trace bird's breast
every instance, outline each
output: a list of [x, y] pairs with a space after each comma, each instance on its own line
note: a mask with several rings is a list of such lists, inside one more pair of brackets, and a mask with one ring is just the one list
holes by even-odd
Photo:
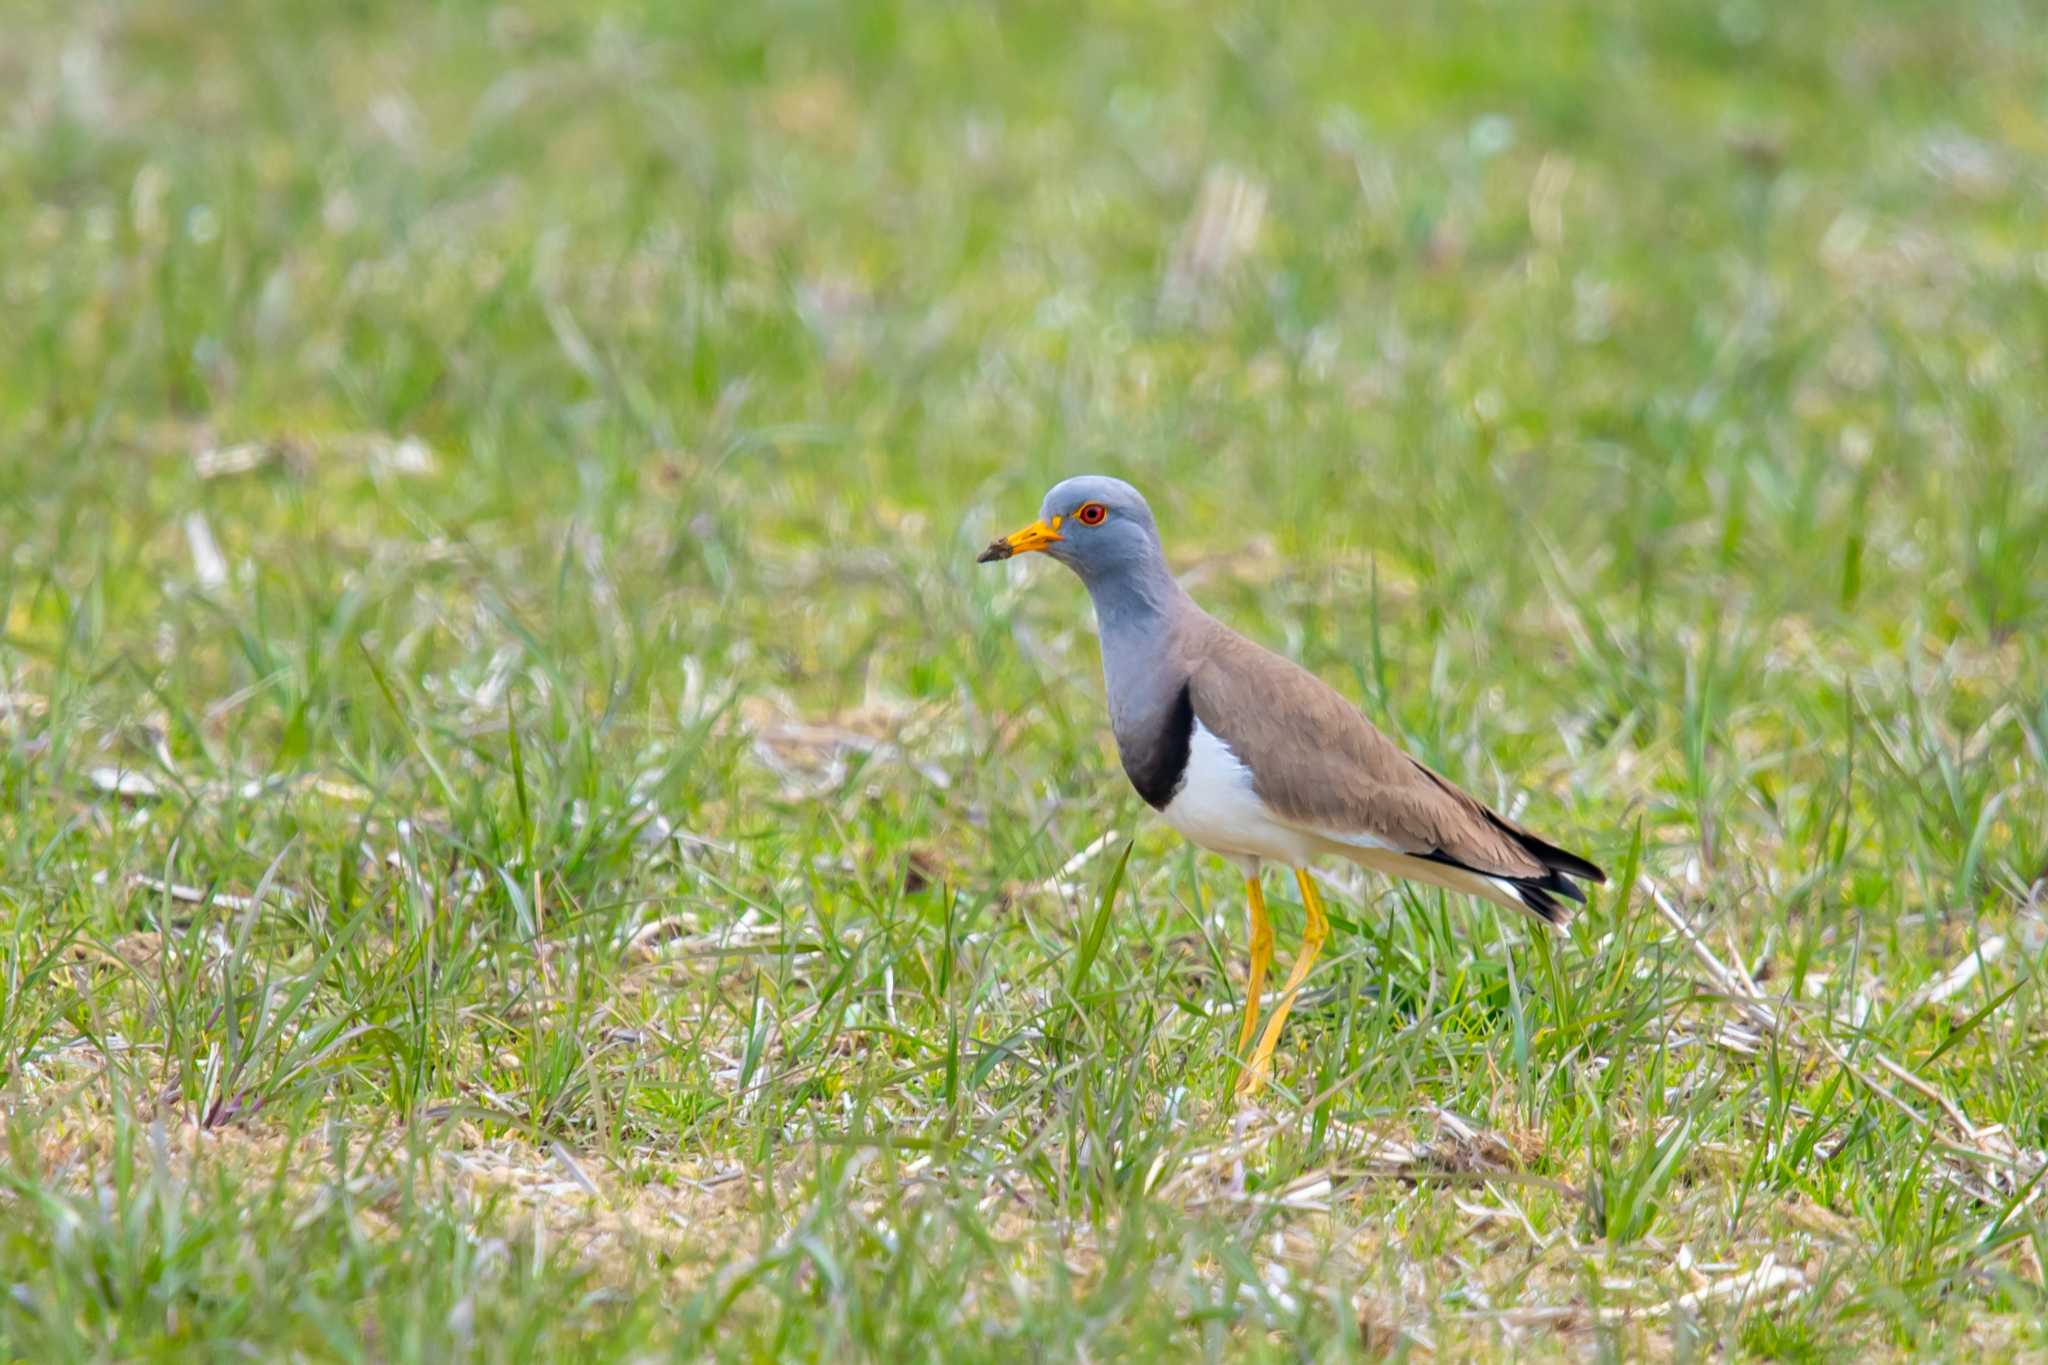
[[1111, 713], [1121, 762], [1135, 789], [1148, 804], [1161, 811], [1172, 802], [1185, 781], [1192, 736], [1196, 726], [1189, 689], [1185, 682], [1167, 704], [1149, 715], [1135, 717]]

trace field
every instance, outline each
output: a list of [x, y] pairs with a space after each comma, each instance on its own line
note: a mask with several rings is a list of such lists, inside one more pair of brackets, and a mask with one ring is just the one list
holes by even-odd
[[[458, 1359], [2048, 1358], [2048, 368], [2048, 36], [2021, 3], [1248, 5], [745, 4], [15, 0], [0, 71], [0, 1358]], [[1189, 590], [1225, 620], [1321, 673], [1421, 758], [1611, 871], [1610, 887], [1555, 941], [1470, 901], [1325, 868], [1339, 929], [1255, 1106], [1232, 1099], [1246, 932], [1235, 872], [1177, 840], [1128, 789], [1108, 734], [1087, 596], [1057, 565], [973, 563], [1058, 477], [1118, 473], [1148, 491]], [[1292, 881], [1268, 877], [1284, 966], [1302, 926]]]

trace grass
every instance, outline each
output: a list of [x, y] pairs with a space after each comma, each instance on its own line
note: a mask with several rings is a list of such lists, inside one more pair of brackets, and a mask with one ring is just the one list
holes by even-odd
[[[1457, 5], [1279, 15], [1210, 1], [1073, 16], [1041, 6], [26, 2], [0, 60], [0, 1020], [0, 1354], [25, 1358], [592, 1356], [986, 1358], [1735, 1355], [1820, 1359], [2048, 1354], [2040, 1161], [2048, 1130], [2041, 868], [2048, 817], [2047, 48], [2023, 5]], [[1126, 790], [1105, 730], [1084, 595], [1048, 564], [976, 570], [972, 552], [1079, 469], [1122, 472], [1150, 492], [1193, 591], [1222, 616], [1329, 677], [1420, 756], [1622, 875], [1554, 945], [1468, 901], [1333, 873], [1339, 930], [1258, 1112], [1230, 1100], [1244, 936], [1234, 875], [1176, 842]], [[1284, 963], [1301, 924], [1291, 886], [1271, 883]]]

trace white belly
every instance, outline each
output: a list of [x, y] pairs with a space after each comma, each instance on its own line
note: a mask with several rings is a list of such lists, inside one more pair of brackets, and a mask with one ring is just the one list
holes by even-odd
[[1167, 823], [1197, 845], [1229, 857], [1243, 865], [1249, 860], [1270, 860], [1294, 866], [1304, 866], [1319, 849], [1319, 839], [1273, 819], [1255, 793], [1251, 773], [1221, 739], [1196, 720], [1191, 739], [1187, 767], [1181, 787], [1161, 813]]

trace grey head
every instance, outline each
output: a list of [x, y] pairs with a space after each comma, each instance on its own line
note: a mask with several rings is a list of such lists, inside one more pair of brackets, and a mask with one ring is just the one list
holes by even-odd
[[1043, 497], [1038, 522], [992, 543], [978, 558], [982, 562], [1007, 559], [1021, 553], [1042, 552], [1073, 570], [1100, 600], [1101, 590], [1150, 584], [1156, 578], [1170, 582], [1154, 516], [1142, 495], [1129, 482], [1103, 475], [1081, 475], [1059, 482]]
[[1202, 615], [1168, 570], [1153, 515], [1144, 498], [1128, 483], [1106, 475], [1083, 475], [1056, 484], [1044, 497], [1038, 521], [994, 542], [978, 556], [981, 563], [1006, 559], [1022, 553], [1041, 552], [1063, 563], [1081, 578], [1094, 604], [1101, 637], [1113, 720], [1120, 718], [1128, 703], [1145, 708], [1154, 700], [1147, 695], [1157, 685], [1166, 685], [1180, 662], [1162, 663], [1177, 652], [1172, 642], [1180, 627]]

